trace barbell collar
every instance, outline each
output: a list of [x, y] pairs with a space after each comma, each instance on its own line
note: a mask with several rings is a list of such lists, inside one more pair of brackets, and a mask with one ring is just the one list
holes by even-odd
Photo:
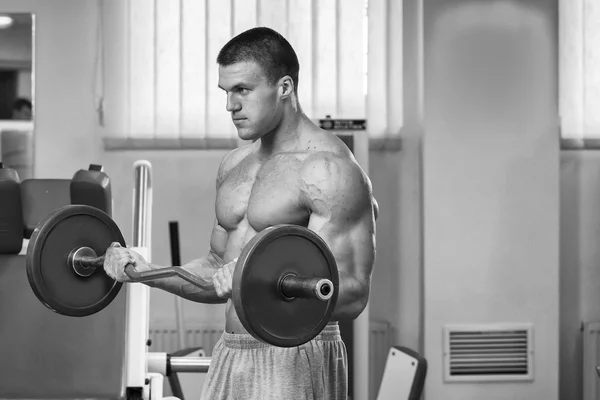
[[327, 301], [333, 296], [334, 288], [332, 281], [324, 278], [304, 277], [291, 274], [287, 274], [281, 278], [279, 285], [279, 289], [284, 299], [289, 300], [296, 298], [315, 298], [322, 301]]
[[86, 277], [91, 275], [98, 268], [102, 268], [104, 263], [104, 256], [98, 257], [95, 251], [89, 247], [80, 247], [71, 251], [68, 257], [68, 263], [71, 267], [79, 276]]

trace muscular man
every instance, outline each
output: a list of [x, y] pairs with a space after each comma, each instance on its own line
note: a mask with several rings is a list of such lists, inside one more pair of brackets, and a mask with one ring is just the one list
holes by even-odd
[[[226, 106], [240, 137], [252, 142], [230, 152], [222, 159], [216, 179], [216, 215], [208, 254], [183, 265], [185, 269], [203, 278], [207, 285], [198, 289], [178, 277], [160, 280], [148, 284], [192, 301], [206, 303], [227, 303], [225, 331], [215, 346], [208, 375], [203, 390], [202, 399], [347, 399], [347, 355], [336, 320], [356, 318], [364, 309], [369, 298], [371, 277], [375, 256], [375, 224], [377, 209], [370, 182], [345, 144], [336, 136], [315, 126], [303, 112], [298, 101], [299, 64], [293, 48], [281, 35], [268, 28], [253, 28], [235, 37], [223, 47], [217, 58], [219, 66], [219, 86], [226, 94]], [[316, 338], [304, 345], [294, 348], [279, 348], [258, 341], [245, 331], [231, 301], [232, 277], [236, 259], [251, 238], [265, 228], [279, 224], [297, 224], [312, 230], [323, 238], [335, 256], [339, 270], [339, 297], [330, 322]], [[124, 272], [125, 265], [132, 262], [139, 271], [164, 267], [149, 264], [133, 251], [112, 246], [107, 253], [105, 267], [108, 274], [119, 281], [129, 281]]]

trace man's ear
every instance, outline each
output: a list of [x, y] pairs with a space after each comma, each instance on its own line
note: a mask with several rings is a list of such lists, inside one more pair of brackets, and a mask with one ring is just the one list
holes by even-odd
[[294, 83], [291, 77], [287, 75], [280, 79], [280, 84], [281, 98], [287, 98], [291, 96], [294, 92]]

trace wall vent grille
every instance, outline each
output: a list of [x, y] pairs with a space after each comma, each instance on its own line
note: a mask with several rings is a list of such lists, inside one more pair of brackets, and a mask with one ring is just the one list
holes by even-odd
[[444, 327], [444, 365], [446, 381], [504, 381], [527, 380], [532, 380], [533, 353], [532, 346], [532, 328], [530, 324], [509, 324], [501, 325], [496, 324], [492, 325], [453, 325]]

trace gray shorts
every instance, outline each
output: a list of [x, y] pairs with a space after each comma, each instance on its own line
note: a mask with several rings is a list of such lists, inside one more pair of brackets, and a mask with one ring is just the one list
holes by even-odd
[[306, 400], [310, 399], [329, 400], [347, 400], [347, 354], [345, 345], [341, 338], [339, 326], [335, 323], [326, 326], [322, 332], [309, 342], [298, 347], [288, 348], [275, 347], [257, 340], [248, 334], [231, 334], [224, 332], [214, 348], [210, 367], [203, 388], [201, 399], [206, 400], [234, 399], [281, 400]]

